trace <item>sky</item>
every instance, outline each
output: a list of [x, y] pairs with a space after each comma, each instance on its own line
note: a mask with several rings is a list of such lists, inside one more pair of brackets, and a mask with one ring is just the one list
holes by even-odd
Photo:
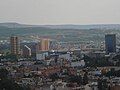
[[120, 0], [0, 0], [0, 22], [15, 22], [27, 24], [36, 24], [40, 25], [41, 24], [120, 24]]

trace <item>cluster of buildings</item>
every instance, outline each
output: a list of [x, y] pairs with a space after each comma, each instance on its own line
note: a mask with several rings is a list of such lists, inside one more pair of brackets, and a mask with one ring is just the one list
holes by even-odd
[[[116, 71], [120, 70], [120, 68], [118, 67], [99, 67], [95, 68], [79, 66], [80, 67], [74, 67], [74, 63], [73, 65], [71, 64], [70, 66], [69, 62], [68, 62], [64, 60], [63, 63], [65, 64], [59, 64], [59, 62], [51, 66], [50, 64], [41, 63], [37, 61], [27, 61], [9, 62], [2, 62], [2, 65], [0, 65], [0, 68], [6, 68], [9, 72], [9, 77], [16, 81], [16, 83], [22, 86], [29, 86], [31, 90], [53, 90], [53, 86], [58, 90], [119, 90], [120, 88], [120, 77], [112, 76], [108, 77], [104, 75], [106, 74], [114, 69], [114, 71]], [[84, 62], [82, 60], [81, 62], [77, 62], [77, 64], [80, 63]]]
[[[82, 46], [79, 48], [75, 49], [70, 49], [69, 46], [66, 50], [64, 49], [54, 50], [53, 51], [51, 47], [50, 49], [51, 43], [49, 39], [41, 39], [34, 45], [35, 49], [36, 50], [32, 50], [33, 48], [26, 44], [20, 44], [20, 39], [16, 36], [14, 36], [10, 37], [10, 44], [11, 54], [15, 55], [20, 56], [17, 62], [3, 61], [1, 62], [0, 67], [1, 68], [6, 68], [9, 72], [10, 77], [12, 77], [18, 84], [23, 86], [26, 85], [30, 86], [31, 90], [54, 90], [53, 87], [57, 89], [58, 90], [120, 90], [120, 77], [113, 76], [109, 77], [105, 76], [105, 74], [109, 72], [114, 68], [116, 72], [120, 70], [120, 68], [118, 67], [113, 66], [109, 67], [89, 67], [85, 64], [88, 62], [84, 60], [84, 55], [86, 55], [90, 57], [90, 58], [107, 57], [111, 57], [111, 58], [117, 55], [119, 55], [119, 48], [117, 51], [116, 44], [116, 35], [114, 34], [106, 34], [105, 37], [105, 43], [102, 43], [102, 47], [101, 48], [97, 48], [92, 45], [88, 45], [87, 44], [85, 49], [81, 48], [86, 46]], [[79, 82], [73, 80], [77, 78], [81, 80]], [[87, 81], [87, 83], [83, 84], [84, 80], [85, 77]], [[67, 80], [72, 76], [75, 78], [69, 80], [71, 80], [72, 81]], [[102, 89], [100, 89], [99, 85], [101, 85]], [[106, 86], [106, 88], [104, 88], [104, 83]], [[34, 58], [36, 60], [33, 60], [33, 56]], [[81, 77], [81, 79], [79, 78], [77, 77]], [[35, 55], [32, 54], [34, 53]]]
[[[104, 51], [105, 54], [116, 53], [116, 50], [119, 51], [119, 48], [116, 48], [116, 35], [114, 34], [106, 34], [105, 37], [105, 44], [100, 45], [103, 46], [99, 48], [95, 48], [92, 44], [92, 47], [90, 43], [90, 45], [88, 44], [87, 46], [87, 44], [83, 46], [81, 45], [80, 44], [80, 48], [76, 48], [79, 49], [84, 52], [87, 51], [85, 52], [95, 51], [95, 53], [103, 53]], [[28, 47], [30, 46], [24, 45], [20, 46], [20, 41], [18, 37], [17, 36], [13, 36], [11, 37], [10, 38], [10, 43], [11, 53], [17, 55], [22, 54], [20, 55], [26, 56], [24, 57], [31, 56], [32, 54], [32, 48]], [[38, 55], [38, 54], [43, 52], [43, 53], [45, 52], [52, 51], [52, 48], [50, 48], [51, 43], [49, 39], [40, 39], [39, 42], [38, 42], [33, 46], [35, 47], [34, 54], [35, 52], [37, 57]], [[72, 51], [76, 49], [69, 49], [69, 46], [68, 49], [64, 50], [62, 48], [62, 50], [60, 49], [55, 51]], [[103, 52], [101, 52], [102, 50]]]
[[[11, 54], [17, 55], [21, 55], [25, 57], [30, 57], [32, 55], [32, 51], [30, 47], [24, 44], [25, 45], [21, 45], [20, 43], [20, 39], [16, 36], [12, 36], [11, 38], [10, 36], [10, 44]], [[34, 50], [34, 53], [36, 53], [40, 51], [49, 51], [49, 47], [50, 43], [49, 39], [40, 39], [38, 43], [36, 44], [34, 45], [36, 46], [34, 46], [36, 50]]]

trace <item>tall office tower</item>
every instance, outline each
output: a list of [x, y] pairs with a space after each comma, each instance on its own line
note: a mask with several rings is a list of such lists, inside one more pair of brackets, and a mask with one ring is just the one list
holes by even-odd
[[37, 51], [49, 51], [50, 42], [49, 39], [41, 39], [39, 43], [38, 41], [37, 47]]
[[30, 57], [31, 55], [31, 48], [30, 48], [26, 45], [24, 45], [23, 48], [23, 53], [22, 53], [24, 57]]
[[111, 53], [115, 53], [116, 51], [116, 35], [114, 34], [109, 34], [105, 35], [105, 46], [106, 52], [107, 54]]
[[17, 36], [14, 36], [10, 37], [11, 52], [13, 54], [18, 55], [19, 53], [20, 46], [18, 37]]

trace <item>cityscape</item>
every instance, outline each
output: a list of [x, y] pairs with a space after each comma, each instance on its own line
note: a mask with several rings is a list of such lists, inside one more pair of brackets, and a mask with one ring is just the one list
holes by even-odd
[[120, 0], [0, 0], [0, 90], [120, 90]]
[[[27, 37], [19, 35], [13, 35], [7, 36], [2, 39], [1, 37], [0, 67], [0, 71], [1, 85], [5, 83], [6, 83], [6, 86], [0, 86], [1, 87], [6, 90], [119, 90], [120, 88], [120, 54], [119, 33], [116, 33], [111, 32], [104, 34], [99, 34], [100, 36], [95, 39], [88, 39], [84, 41], [80, 42], [75, 39], [74, 40], [69, 40], [68, 38], [72, 38], [69, 34], [67, 40], [65, 42], [64, 39], [67, 36], [63, 34], [57, 35], [56, 39], [53, 34], [51, 37], [46, 35], [39, 35], [37, 34], [36, 36], [31, 34], [31, 39], [28, 40], [28, 34]], [[4, 82], [7, 78], [8, 81]], [[79, 29], [77, 30], [81, 31], [83, 30]], [[99, 37], [103, 37], [100, 40]], [[7, 89], [8, 87], [12, 89]], [[7, 86], [7, 85], [11, 85], [12, 86]], [[80, 37], [83, 38], [83, 36]], [[104, 31], [106, 30], [105, 28]]]

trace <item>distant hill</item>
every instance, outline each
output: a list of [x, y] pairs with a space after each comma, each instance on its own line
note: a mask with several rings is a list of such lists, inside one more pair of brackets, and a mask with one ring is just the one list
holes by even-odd
[[119, 40], [120, 40], [120, 25], [118, 24], [108, 24], [92, 25], [30, 25], [15, 23], [0, 23], [0, 40], [7, 39], [9, 39], [9, 36], [13, 35], [17, 35], [21, 37], [23, 37], [28, 40], [28, 39], [32, 39], [28, 36], [36, 36], [47, 37], [61, 41], [67, 42], [66, 41], [72, 42], [70, 41], [75, 42], [86, 42], [91, 41], [100, 42], [104, 41], [104, 38], [105, 34], [110, 33], [116, 33]]
[[36, 25], [32, 25], [22, 24], [11, 22], [13, 23], [0, 23], [0, 27], [1, 26], [9, 28], [20, 28], [33, 27], [39, 27]]
[[[100, 34], [102, 32], [103, 34], [106, 33], [102, 30], [108, 30], [106, 29], [110, 30], [105, 32], [108, 33], [106, 32], [112, 32], [114, 30], [120, 31], [120, 24], [108, 24], [92, 25], [30, 25], [15, 23], [0, 23], [0, 37], [14, 35], [18, 35], [22, 36], [27, 35], [48, 35], [52, 36], [57, 35], [75, 35], [76, 38], [76, 34], [82, 33], [93, 34], [93, 33], [97, 34], [95, 33]], [[84, 34], [83, 36], [85, 36]]]
[[40, 34], [40, 35], [45, 34], [49, 34], [54, 32], [54, 31], [46, 28], [40, 27], [25, 27], [21, 26], [23, 27], [17, 27], [19, 26], [12, 28], [13, 27], [9, 28], [11, 27], [0, 26], [0, 36], [4, 36], [17, 35], [30, 35], [37, 34], [35, 35]]
[[54, 29], [120, 29], [120, 24], [98, 24], [94, 25], [45, 25], [41, 27], [46, 27]]
[[0, 23], [0, 26], [10, 28], [22, 28], [35, 27], [40, 27], [52, 29], [120, 29], [120, 24], [102, 24], [88, 25], [71, 25], [73, 24], [69, 25], [71, 24], [61, 25], [29, 25], [25, 24], [13, 23]]

